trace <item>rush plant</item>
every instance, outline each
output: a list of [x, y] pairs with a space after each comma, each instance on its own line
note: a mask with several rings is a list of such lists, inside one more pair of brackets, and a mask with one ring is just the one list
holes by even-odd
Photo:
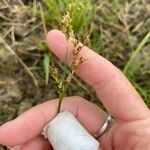
[[[63, 32], [66, 36], [66, 41], [65, 48], [66, 46], [65, 57], [65, 64], [64, 68], [63, 73], [60, 73], [60, 71], [58, 68], [54, 66], [50, 66], [50, 74], [53, 78], [54, 79], [57, 86], [58, 91], [58, 95], [59, 99], [57, 113], [59, 113], [61, 109], [61, 105], [64, 97], [69, 85], [71, 82], [75, 72], [78, 68], [87, 58], [83, 57], [85, 56], [80, 55], [80, 51], [82, 50], [83, 46], [77, 39], [76, 41], [76, 36], [75, 36], [72, 24], [72, 22], [74, 18], [80, 10], [80, 8], [76, 9], [73, 4], [69, 4], [67, 9], [66, 12], [62, 18], [62, 23], [61, 21], [62, 29]], [[68, 51], [69, 43], [73, 45], [72, 56], [72, 61], [70, 66], [70, 70], [68, 74], [66, 63], [67, 65], [68, 57]], [[88, 41], [88, 36], [86, 39], [85, 37], [85, 41], [84, 43]]]

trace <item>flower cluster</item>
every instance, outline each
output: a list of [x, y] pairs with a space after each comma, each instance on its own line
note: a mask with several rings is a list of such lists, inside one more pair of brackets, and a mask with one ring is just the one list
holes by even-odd
[[[59, 73], [58, 68], [52, 67], [50, 65], [50, 71], [51, 75], [54, 79], [57, 85], [59, 97], [58, 113], [60, 112], [61, 104], [66, 91], [68, 88], [68, 87], [72, 80], [73, 76], [75, 72], [78, 68], [87, 58], [84, 57], [80, 55], [80, 51], [82, 50], [83, 46], [79, 41], [75, 39], [75, 36], [72, 24], [72, 21], [74, 17], [77, 12], [73, 11], [74, 10], [72, 5], [70, 3], [68, 7], [68, 8], [64, 16], [63, 16], [61, 24], [63, 28], [62, 30], [66, 36], [68, 41], [69, 40], [70, 40], [73, 46], [72, 55], [72, 62], [71, 67], [69, 73], [66, 73], [66, 66], [64, 69], [64, 73], [62, 74]], [[66, 45], [66, 60], [67, 58], [68, 48]], [[88, 41], [88, 38], [86, 38], [86, 41]], [[76, 10], [79, 11], [79, 10], [80, 9]]]

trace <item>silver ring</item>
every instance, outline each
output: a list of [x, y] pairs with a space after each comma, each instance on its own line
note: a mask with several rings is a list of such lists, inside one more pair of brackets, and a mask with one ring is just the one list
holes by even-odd
[[97, 134], [94, 135], [94, 136], [96, 139], [103, 135], [107, 130], [109, 127], [111, 123], [112, 119], [112, 117], [110, 113], [108, 113], [107, 117], [104, 123]]

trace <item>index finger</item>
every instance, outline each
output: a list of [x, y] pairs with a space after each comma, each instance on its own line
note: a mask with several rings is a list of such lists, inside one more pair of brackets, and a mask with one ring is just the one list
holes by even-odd
[[[80, 77], [94, 88], [102, 102], [108, 111], [116, 118], [123, 121], [129, 121], [143, 118], [149, 116], [149, 111], [148, 109], [141, 98], [137, 92], [131, 84], [121, 72], [119, 69], [118, 69], [112, 64], [107, 60], [93, 51], [86, 47], [83, 47], [82, 52], [81, 50], [81, 55], [86, 57], [89, 59], [80, 65], [77, 71], [77, 73]], [[48, 33], [47, 38], [47, 43], [50, 49], [56, 56], [62, 60], [65, 60], [66, 46], [66, 42], [68, 42], [69, 47], [68, 56], [68, 62], [70, 62], [72, 57], [72, 45], [69, 41], [66, 41], [65, 35], [61, 32], [57, 30], [53, 30]]]

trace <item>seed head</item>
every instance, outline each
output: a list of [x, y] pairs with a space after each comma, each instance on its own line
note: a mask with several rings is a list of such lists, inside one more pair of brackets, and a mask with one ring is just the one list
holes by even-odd
[[89, 36], [90, 35], [86, 36], [83, 43], [85, 44], [83, 45], [85, 45], [89, 44], [90, 38], [89, 40]]
[[79, 41], [74, 38], [72, 38], [71, 41], [74, 47], [75, 49], [79, 43]]
[[69, 83], [71, 82], [72, 76], [69, 74], [66, 79], [66, 82]]
[[75, 38], [75, 37], [72, 25], [72, 18], [73, 20], [72, 15], [72, 6], [73, 5], [69, 4], [68, 9], [66, 13], [63, 17], [62, 22], [63, 31], [66, 35], [68, 39], [71, 38]]
[[80, 61], [79, 60], [75, 60], [72, 65], [73, 69], [76, 70], [79, 66], [80, 65]]
[[58, 85], [59, 92], [63, 92], [64, 90], [64, 86], [61, 80]]
[[87, 61], [87, 58], [82, 56], [81, 56], [79, 60], [80, 64], [82, 64], [86, 59]]
[[58, 73], [58, 68], [52, 68], [52, 73], [54, 76], [58, 76], [59, 72]]
[[83, 46], [80, 45], [80, 46], [74, 48], [73, 51], [73, 55], [76, 56], [78, 55], [83, 47]]

